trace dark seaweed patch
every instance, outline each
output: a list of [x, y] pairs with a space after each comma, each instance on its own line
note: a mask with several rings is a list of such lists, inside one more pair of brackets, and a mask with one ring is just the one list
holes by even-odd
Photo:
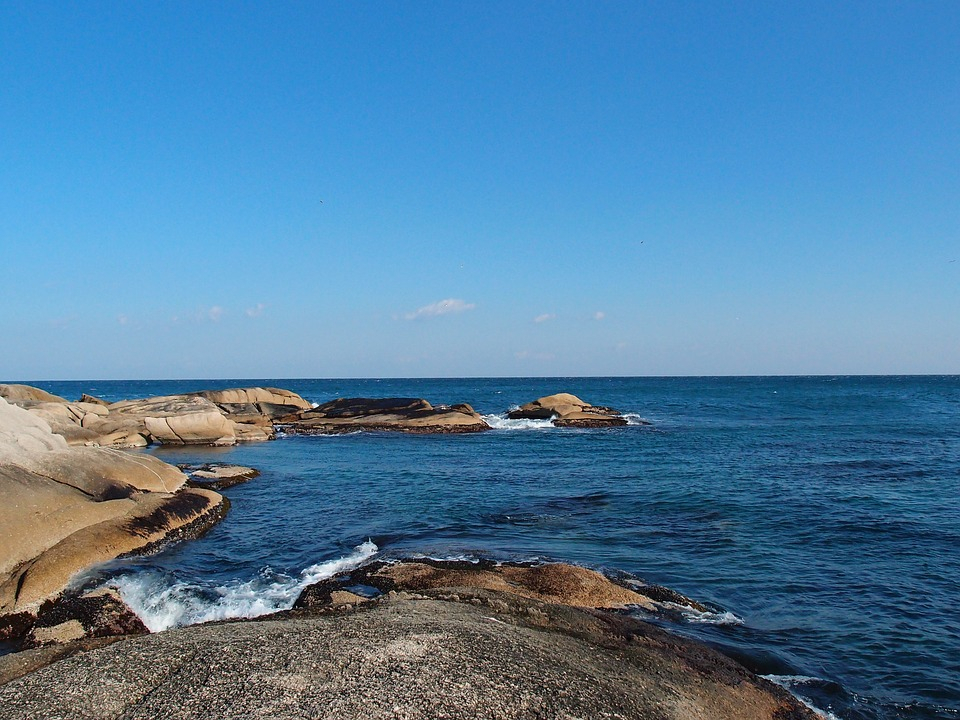
[[202, 495], [190, 492], [182, 492], [175, 495], [162, 505], [146, 516], [133, 518], [126, 524], [125, 529], [132, 534], [145, 538], [167, 531], [174, 522], [178, 524], [189, 520], [204, 512], [208, 508], [209, 502], [208, 498]]

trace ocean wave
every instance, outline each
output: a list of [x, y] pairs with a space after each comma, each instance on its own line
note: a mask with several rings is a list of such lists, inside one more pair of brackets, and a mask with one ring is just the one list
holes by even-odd
[[679, 612], [685, 621], [691, 623], [714, 625], [735, 626], [744, 625], [744, 619], [729, 611], [701, 611], [689, 606], [670, 602], [662, 604]]
[[797, 690], [798, 686], [820, 685], [827, 682], [819, 678], [809, 676], [797, 675], [785, 675], [767, 674], [762, 677], [787, 690], [792, 694], [806, 706], [826, 720], [840, 720], [837, 716], [828, 710], [824, 710], [814, 705], [807, 699], [798, 694]]
[[553, 429], [554, 427], [550, 419], [510, 419], [504, 414], [491, 414], [482, 416], [482, 418], [490, 427], [496, 430], [532, 430]]
[[151, 632], [217, 620], [255, 617], [290, 608], [305, 587], [319, 581], [358, 567], [378, 552], [377, 545], [368, 540], [355, 548], [350, 555], [306, 567], [297, 578], [265, 568], [256, 578], [248, 581], [237, 581], [213, 587], [173, 580], [168, 574], [153, 572], [132, 573], [111, 579], [107, 584], [117, 589], [125, 603], [137, 614]]
[[622, 416], [627, 422], [627, 426], [637, 426], [648, 425], [649, 421], [645, 420], [642, 416], [636, 413], [623, 413]]

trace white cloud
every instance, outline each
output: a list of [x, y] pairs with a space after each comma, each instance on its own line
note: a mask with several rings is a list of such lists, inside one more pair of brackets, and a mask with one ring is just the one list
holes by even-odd
[[605, 317], [605, 313], [601, 311], [596, 311], [593, 316], [595, 320], [600, 321], [604, 319]]
[[245, 311], [246, 316], [252, 318], [261, 316], [266, 306], [262, 303], [257, 303], [256, 307], [247, 308]]
[[117, 322], [121, 325], [127, 325], [130, 321], [129, 317], [125, 314], [121, 314], [117, 316]]
[[554, 319], [557, 315], [550, 313], [546, 313], [539, 315], [533, 319], [533, 323], [542, 323]]
[[415, 320], [421, 318], [438, 316], [447, 314], [458, 313], [471, 310], [477, 306], [473, 303], [467, 303], [461, 299], [449, 298], [420, 308], [413, 312], [408, 313], [403, 316], [407, 320]]
[[224, 313], [224, 309], [218, 305], [214, 305], [206, 312], [210, 320], [216, 322], [220, 320]]

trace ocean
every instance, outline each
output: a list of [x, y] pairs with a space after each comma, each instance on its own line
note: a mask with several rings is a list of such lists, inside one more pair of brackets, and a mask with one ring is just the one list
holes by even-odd
[[[115, 585], [152, 629], [286, 609], [305, 584], [373, 558], [412, 556], [566, 561], [663, 584], [708, 605], [713, 612], [652, 619], [670, 630], [702, 639], [793, 691], [828, 716], [850, 720], [960, 718], [960, 376], [820, 377], [293, 380], [31, 382], [73, 400], [83, 392], [114, 400], [204, 389], [259, 385], [288, 388], [319, 404], [336, 397], [424, 397], [435, 404], [469, 402], [496, 428], [481, 434], [429, 436], [377, 433], [317, 437], [282, 437], [272, 442], [217, 449], [157, 447], [146, 450], [171, 463], [227, 462], [257, 467], [262, 476], [224, 491], [233, 504], [226, 519], [198, 540], [173, 545], [156, 555], [112, 563], [84, 580]], [[513, 406], [562, 390], [629, 414], [630, 426], [598, 430], [557, 429], [542, 421], [508, 421], [503, 414]]]

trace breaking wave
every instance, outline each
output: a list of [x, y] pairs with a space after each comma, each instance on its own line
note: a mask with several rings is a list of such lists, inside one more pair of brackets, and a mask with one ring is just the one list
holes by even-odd
[[483, 420], [492, 428], [496, 430], [532, 430], [555, 429], [550, 419], [508, 419], [505, 414], [491, 414], [482, 416]]
[[113, 578], [107, 583], [118, 590], [123, 600], [140, 618], [151, 632], [229, 618], [251, 618], [291, 608], [302, 590], [309, 585], [360, 566], [378, 552], [378, 546], [369, 540], [355, 548], [349, 555], [310, 566], [294, 577], [265, 568], [253, 580], [232, 582], [217, 586], [205, 586], [173, 580], [170, 574], [157, 572], [137, 572]]

